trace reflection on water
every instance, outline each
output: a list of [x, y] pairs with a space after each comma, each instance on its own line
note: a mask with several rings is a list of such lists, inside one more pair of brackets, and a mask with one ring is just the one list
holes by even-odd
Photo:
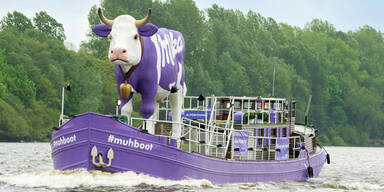
[[219, 185], [214, 185], [206, 180], [192, 180], [174, 181], [166, 180], [132, 172], [118, 173], [108, 173], [97, 171], [88, 172], [84, 170], [65, 171], [63, 172], [52, 170], [52, 162], [50, 156], [50, 147], [48, 143], [0, 143], [0, 191], [101, 191], [214, 191], [321, 191], [384, 191], [384, 148], [346, 147], [328, 147], [326, 148], [331, 155], [331, 165], [325, 164], [319, 177], [305, 182], [260, 183], [229, 184]]

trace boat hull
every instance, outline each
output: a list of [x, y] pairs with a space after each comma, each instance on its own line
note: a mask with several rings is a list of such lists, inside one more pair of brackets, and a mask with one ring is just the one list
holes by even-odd
[[[159, 136], [143, 133], [138, 129], [122, 123], [107, 116], [94, 113], [85, 113], [75, 117], [60, 127], [60, 130], [53, 133], [51, 144], [54, 169], [61, 170], [69, 170], [81, 168], [89, 170], [99, 170], [111, 172], [117, 172], [132, 171], [166, 179], [176, 180], [189, 179], [206, 179], [215, 184], [230, 183], [279, 182], [288, 180], [301, 181], [307, 179], [307, 173], [308, 161], [306, 158], [285, 160], [281, 161], [274, 160], [268, 161], [242, 161], [228, 160], [210, 157], [195, 153], [190, 153], [162, 143]], [[107, 153], [109, 149], [113, 149], [114, 157], [111, 162], [111, 166], [103, 168], [95, 166], [92, 162], [91, 150], [95, 145], [99, 153], [103, 154], [103, 161], [108, 163]], [[326, 152], [322, 149], [317, 153], [310, 156], [309, 163], [313, 170], [313, 176], [317, 177], [323, 165], [326, 161]]]

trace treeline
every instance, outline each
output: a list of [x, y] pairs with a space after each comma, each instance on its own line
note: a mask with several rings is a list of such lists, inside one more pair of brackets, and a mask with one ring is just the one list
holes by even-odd
[[[65, 47], [63, 42], [65, 38], [63, 26], [45, 12], [36, 13], [32, 21], [19, 12], [8, 13], [1, 21], [0, 30], [0, 141], [49, 141], [53, 127], [58, 125], [61, 102], [61, 88], [70, 82], [73, 91], [67, 93], [66, 102], [66, 114], [74, 114], [87, 111], [113, 112], [113, 106], [107, 106], [114, 95], [114, 84], [109, 85], [105, 82], [111, 82], [114, 77], [103, 77], [102, 73], [108, 65], [106, 61], [97, 59], [81, 50], [77, 52], [69, 50]], [[103, 81], [103, 78], [110, 78], [110, 81]]]
[[[384, 43], [382, 33], [368, 26], [364, 26], [355, 31], [344, 32], [336, 30], [334, 26], [326, 21], [316, 19], [308, 23], [304, 28], [300, 28], [277, 22], [271, 18], [266, 18], [257, 13], [251, 11], [245, 14], [239, 11], [225, 9], [216, 5], [204, 11], [197, 8], [193, 0], [150, 1], [118, 0], [103, 2], [101, 6], [106, 16], [111, 19], [123, 14], [129, 14], [137, 18], [145, 17], [148, 8], [152, 8], [151, 24], [181, 31], [186, 43], [185, 67], [188, 95], [209, 94], [222, 95], [271, 96], [273, 69], [276, 68], [275, 96], [293, 98], [298, 100], [297, 119], [302, 122], [308, 96], [313, 95], [309, 121], [320, 130], [321, 135], [319, 139], [323, 144], [344, 145], [366, 145], [384, 140], [383, 126], [384, 122]], [[22, 14], [15, 12], [3, 18], [0, 33], [0, 68], [0, 139], [19, 139], [40, 140], [49, 138], [50, 127], [56, 126], [60, 108], [60, 88], [69, 82], [74, 90], [69, 93], [66, 102], [66, 114], [74, 114], [90, 110], [102, 113], [113, 113], [116, 95], [113, 67], [107, 60], [108, 41], [89, 32], [89, 40], [83, 43], [78, 52], [67, 50], [63, 43], [64, 38], [61, 25], [44, 13], [44, 17], [57, 24], [54, 28], [42, 27], [36, 24], [37, 16], [32, 21], [24, 16], [22, 20], [11, 22], [12, 18]], [[90, 9], [89, 16], [90, 27], [100, 23], [95, 6]], [[138, 110], [140, 106], [137, 99], [134, 108]]]

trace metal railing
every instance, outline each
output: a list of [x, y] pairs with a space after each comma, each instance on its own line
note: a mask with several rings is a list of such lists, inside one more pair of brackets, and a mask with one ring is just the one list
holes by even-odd
[[[202, 122], [187, 119], [183, 119], [183, 123], [179, 123], [182, 128], [182, 134], [180, 138], [173, 138], [169, 135], [161, 135], [172, 139], [176, 139], [180, 144], [177, 146], [181, 149], [190, 152], [195, 152], [210, 156], [219, 157], [224, 158], [224, 150], [225, 142], [227, 139], [226, 135], [225, 128], [218, 126], [213, 126], [213, 128], [209, 128], [207, 124], [201, 123]], [[177, 122], [168, 121], [160, 120], [155, 120], [139, 118], [134, 118], [135, 117], [131, 118], [131, 125], [136, 124], [136, 121], [141, 121], [143, 125], [147, 121], [152, 121], [156, 124], [161, 123], [166, 123], [170, 125]], [[210, 138], [207, 136], [211, 136], [212, 140], [207, 142], [206, 138]]]
[[[289, 136], [289, 134], [272, 136], [259, 135], [255, 135], [255, 127], [251, 126], [240, 127], [240, 130], [234, 128], [234, 124], [239, 125], [250, 124], [250, 114], [254, 112], [257, 120], [257, 113], [261, 113], [270, 112], [272, 108], [283, 115], [286, 113], [286, 99], [274, 98], [248, 97], [221, 97], [209, 96], [204, 98], [195, 96], [188, 96], [184, 98], [183, 111], [201, 111], [204, 117], [200, 117], [196, 120], [186, 118], [182, 118], [182, 122], [174, 122], [169, 119], [170, 108], [168, 98], [165, 98], [163, 103], [160, 104], [159, 111], [157, 115], [160, 120], [137, 118], [132, 117], [129, 121], [131, 125], [138, 125], [134, 122], [140, 121], [144, 125], [149, 121], [154, 123], [155, 129], [172, 129], [172, 124], [179, 124], [181, 128], [181, 137], [177, 138], [171, 138], [170, 131], [165, 131], [161, 130], [157, 135], [161, 135], [173, 139], [177, 139], [177, 148], [190, 152], [195, 152], [209, 156], [242, 160], [274, 160], [280, 149], [275, 148], [277, 141], [283, 137], [289, 139], [289, 158], [295, 158], [297, 149], [296, 143], [302, 143], [304, 139], [299, 136]], [[249, 129], [247, 156], [238, 156], [234, 144], [234, 132]], [[235, 123], [235, 112], [242, 112], [241, 121]], [[265, 128], [273, 129], [281, 125], [276, 124], [271, 126], [265, 125]], [[277, 123], [283, 123], [282, 115]], [[248, 118], [244, 118], [243, 114], [248, 114]], [[168, 126], [156, 126], [157, 125], [166, 125]], [[270, 118], [267, 123], [271, 123]], [[261, 128], [259, 124], [257, 129]], [[289, 130], [286, 124], [286, 129]]]
[[283, 149], [277, 148], [277, 139], [285, 138], [289, 140], [289, 146], [287, 149], [287, 159], [297, 158], [296, 157], [295, 152], [300, 150], [300, 147], [296, 146], [296, 143], [303, 142], [303, 140], [300, 136], [282, 137], [275, 137], [255, 136], [249, 136], [248, 139], [248, 148], [245, 156], [237, 155], [239, 156], [235, 156], [236, 148], [232, 148], [232, 153], [235, 155], [232, 155], [234, 160], [276, 160], [276, 156], [278, 155], [278, 153]]
[[[226, 128], [222, 126], [214, 126], [209, 129], [208, 125], [197, 121], [187, 119], [183, 119], [183, 123], [180, 123], [182, 130], [182, 134], [180, 138], [173, 138], [169, 135], [161, 135], [172, 139], [176, 139], [179, 143], [177, 147], [182, 150], [190, 152], [196, 152], [205, 155], [220, 158], [228, 158], [238, 160], [275, 160], [279, 149], [276, 148], [277, 140], [281, 138], [289, 138], [289, 159], [296, 158], [295, 153], [301, 148], [295, 144], [303, 142], [303, 138], [299, 136], [283, 137], [276, 137], [256, 136], [252, 135], [248, 137], [248, 147], [246, 156], [236, 156], [235, 154], [237, 149], [233, 146], [234, 136], [233, 131], [241, 131], [230, 128]], [[176, 122], [160, 120], [154, 120], [139, 118], [132, 118], [131, 123], [135, 123], [136, 121], [140, 121], [143, 123], [146, 121], [153, 121], [156, 123], [165, 123], [171, 125]], [[206, 140], [206, 135], [210, 135], [210, 142]]]
[[[227, 118], [231, 117], [229, 113], [231, 107], [234, 107], [232, 113], [242, 112], [240, 122], [234, 122], [237, 124], [262, 124], [264, 123], [281, 124], [285, 123], [285, 116], [288, 112], [288, 108], [286, 108], [286, 99], [280, 98], [273, 98], [251, 97], [237, 97], [233, 96], [227, 97], [215, 96], [211, 96], [207, 96], [202, 99], [197, 96], [185, 96], [183, 104], [183, 110], [187, 110], [191, 111], [196, 110], [201, 111], [205, 111], [206, 113], [211, 115], [210, 118], [203, 119], [205, 123], [220, 122], [225, 122]], [[158, 115], [159, 119], [165, 120], [169, 120], [168, 115], [171, 110], [168, 98], [165, 98], [163, 103], [160, 104], [159, 111], [162, 115]], [[224, 101], [228, 103], [230, 102], [233, 104], [230, 106], [225, 106], [221, 105], [217, 101], [223, 102]], [[271, 118], [271, 113], [275, 113], [275, 119], [273, 122]], [[222, 117], [218, 119], [212, 117], [213, 115]], [[228, 117], [224, 117], [223, 118], [222, 114], [228, 115]]]

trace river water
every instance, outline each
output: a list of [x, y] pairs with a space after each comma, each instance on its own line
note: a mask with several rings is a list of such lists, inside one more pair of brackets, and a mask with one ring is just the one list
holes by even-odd
[[31, 191], [34, 192], [57, 191], [62, 192], [77, 191], [79, 192], [88, 191], [164, 191], [168, 192], [175, 191], [276, 191], [280, 192], [293, 191], [384, 191], [384, 148], [350, 147], [326, 147], [327, 151], [331, 154], [331, 165], [325, 164], [319, 177], [305, 182], [260, 183], [227, 184], [221, 185], [214, 185], [206, 180], [193, 180], [173, 181], [165, 180], [131, 172], [121, 173], [88, 172], [83, 170], [68, 171], [62, 172], [53, 170], [52, 161], [50, 157], [50, 147], [48, 143], [0, 143], [0, 192], [16, 191], [25, 192]]

